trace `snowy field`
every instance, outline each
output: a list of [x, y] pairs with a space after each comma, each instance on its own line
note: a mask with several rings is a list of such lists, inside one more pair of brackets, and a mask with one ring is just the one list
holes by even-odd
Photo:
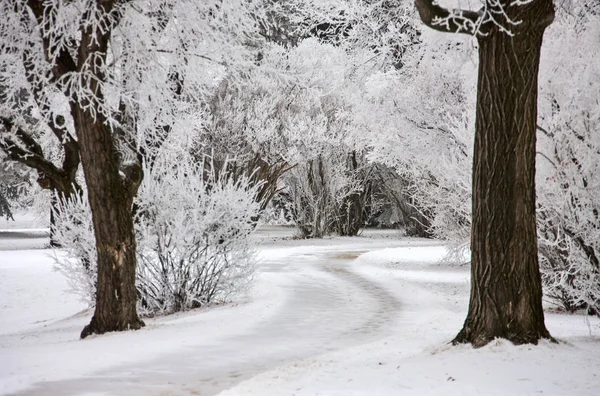
[[147, 320], [141, 331], [109, 334], [79, 341], [79, 333], [92, 314], [70, 293], [64, 277], [52, 270], [52, 252], [44, 247], [48, 240], [44, 230], [3, 229], [0, 235], [0, 394], [21, 395], [255, 395], [259, 396], [306, 395], [600, 395], [600, 329], [598, 319], [546, 312], [548, 330], [562, 343], [517, 347], [500, 340], [477, 351], [468, 346], [452, 347], [448, 345], [465, 318], [468, 300], [469, 267], [440, 262], [447, 251], [439, 242], [400, 238], [394, 231], [372, 231], [355, 238], [328, 238], [321, 240], [292, 240], [293, 229], [278, 227], [264, 227], [254, 236], [262, 244], [254, 289], [238, 303]]

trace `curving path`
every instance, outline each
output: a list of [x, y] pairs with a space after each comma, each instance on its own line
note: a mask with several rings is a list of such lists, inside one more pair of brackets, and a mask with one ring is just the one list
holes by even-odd
[[[258, 276], [261, 284], [271, 284], [281, 300], [271, 308], [269, 314], [257, 319], [251, 327], [238, 334], [227, 334], [205, 345], [179, 349], [175, 352], [166, 351], [149, 360], [115, 366], [75, 379], [36, 382], [35, 387], [15, 394], [24, 395], [95, 395], [114, 394], [137, 395], [213, 395], [255, 375], [283, 364], [288, 364], [325, 353], [373, 341], [391, 335], [401, 304], [381, 286], [353, 272], [351, 263], [358, 253], [339, 248], [322, 249], [310, 254], [291, 254], [279, 259], [264, 259], [259, 267]], [[203, 337], [200, 326], [197, 337]]]

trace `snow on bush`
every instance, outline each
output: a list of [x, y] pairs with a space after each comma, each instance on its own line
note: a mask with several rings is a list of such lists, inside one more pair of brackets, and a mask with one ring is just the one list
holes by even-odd
[[204, 169], [190, 162], [185, 162], [175, 167], [163, 163], [146, 172], [147, 181], [141, 187], [138, 204], [139, 253], [138, 286], [141, 309], [147, 313], [162, 314], [199, 307], [217, 300], [221, 301], [246, 287], [251, 279], [255, 257], [249, 242], [249, 235], [253, 228], [252, 218], [258, 214], [259, 204], [254, 200], [260, 185], [251, 185], [247, 177], [232, 178], [227, 172], [218, 172], [213, 165]]
[[71, 291], [80, 297], [82, 301], [92, 306], [95, 302], [97, 271], [97, 257], [91, 213], [87, 196], [74, 194], [70, 199], [64, 200], [57, 199], [54, 234], [55, 242], [62, 246], [65, 254], [59, 251], [55, 251], [55, 268], [66, 277]]
[[334, 232], [342, 236], [353, 236], [357, 234], [380, 208], [382, 200], [373, 190], [373, 180], [374, 167], [366, 164], [363, 156], [355, 152], [345, 153], [343, 145], [341, 150], [332, 148], [328, 156], [320, 155], [303, 163], [297, 164], [285, 177], [287, 184], [287, 192], [290, 199], [292, 217], [302, 238], [319, 238]]
[[559, 8], [557, 20], [548, 31], [548, 40], [545, 44], [540, 72], [540, 85], [538, 149], [538, 228], [540, 252], [540, 260], [546, 295], [569, 311], [584, 309], [589, 313], [600, 315], [600, 202], [598, 195], [600, 184], [600, 117], [598, 95], [600, 88], [600, 66], [597, 62], [600, 32], [600, 14], [596, 12], [581, 12], [586, 8], [597, 7], [597, 1], [583, 0], [579, 3], [586, 6], [582, 8], [571, 5]]
[[[202, 168], [190, 160], [180, 158], [154, 163], [153, 169], [145, 169], [145, 177], [138, 196], [136, 225], [138, 249], [137, 284], [139, 312], [147, 315], [166, 314], [202, 306], [217, 301], [225, 301], [235, 293], [245, 290], [252, 278], [255, 256], [249, 240], [253, 225], [252, 219], [260, 210], [255, 198], [260, 184], [251, 184], [247, 177], [232, 178], [227, 172], [217, 172], [214, 167]], [[57, 267], [67, 278], [72, 290], [92, 306], [95, 300], [96, 280], [96, 250], [89, 205], [86, 197], [77, 197], [59, 205], [57, 216], [56, 239], [66, 249], [67, 255], [57, 253], [55, 257]]]

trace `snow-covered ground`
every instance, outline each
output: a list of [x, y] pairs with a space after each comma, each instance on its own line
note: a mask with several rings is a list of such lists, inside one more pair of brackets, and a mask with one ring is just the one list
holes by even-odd
[[529, 395], [600, 395], [600, 330], [597, 318], [547, 313], [547, 327], [562, 343], [515, 347], [501, 340], [476, 351], [468, 346], [452, 347], [447, 344], [460, 328], [468, 304], [468, 267], [439, 264], [447, 250], [435, 241], [401, 238], [393, 231], [371, 231], [360, 237], [302, 241], [290, 239], [294, 230], [278, 227], [264, 227], [255, 235], [261, 246], [256, 285], [250, 295], [236, 304], [203, 309], [162, 318], [146, 319], [147, 327], [137, 332], [116, 333], [79, 340], [77, 336], [92, 314], [74, 296], [65, 293], [67, 281], [52, 269], [52, 252], [20, 237], [0, 239], [0, 393], [20, 395], [251, 395]]

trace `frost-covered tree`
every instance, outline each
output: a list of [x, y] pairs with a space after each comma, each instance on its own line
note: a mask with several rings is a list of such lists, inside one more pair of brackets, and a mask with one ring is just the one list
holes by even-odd
[[600, 68], [596, 60], [600, 55], [599, 29], [600, 23], [600, 5], [597, 1], [581, 0], [561, 3], [557, 9], [557, 19], [550, 29], [544, 46], [542, 67], [540, 71], [540, 118], [538, 132], [538, 224], [542, 273], [546, 296], [569, 311], [582, 309], [591, 314], [600, 314], [600, 201], [598, 197], [600, 152], [600, 127], [599, 98]]
[[482, 346], [499, 336], [517, 344], [536, 343], [542, 338], [551, 338], [545, 326], [542, 305], [542, 289], [537, 250], [535, 188], [535, 168], [538, 80], [543, 33], [554, 19], [554, 8], [552, 0], [484, 0], [480, 11], [444, 9], [432, 0], [417, 0], [415, 4], [424, 23], [434, 29], [444, 32], [475, 34], [477, 38], [479, 62], [473, 169], [471, 247], [471, 293], [468, 313], [463, 328], [454, 339], [455, 343], [470, 343], [476, 346]]
[[[4, 2], [0, 6], [6, 18], [0, 24], [0, 52], [3, 56], [0, 62], [0, 149], [6, 159], [17, 162], [36, 171], [38, 176], [37, 183], [42, 189], [51, 191], [50, 196], [55, 205], [56, 199], [64, 200], [81, 191], [76, 176], [80, 161], [78, 145], [72, 131], [67, 124], [62, 107], [57, 103], [53, 102], [55, 98], [49, 84], [57, 81], [49, 69], [41, 70], [38, 63], [40, 54], [35, 51], [36, 36], [27, 25], [24, 14], [8, 12], [11, 2]], [[21, 42], [13, 40], [16, 27], [23, 28], [31, 37]], [[53, 210], [51, 210], [50, 223], [51, 227], [50, 244], [54, 244]], [[13, 11], [24, 10], [23, 6], [12, 1]]]
[[[222, 75], [224, 67], [252, 61], [250, 54], [253, 43], [256, 19], [260, 13], [255, 2], [237, 1], [95, 0], [62, 1], [2, 0], [0, 4], [2, 19], [0, 42], [2, 84], [10, 84], [14, 92], [25, 88], [37, 111], [62, 144], [76, 142], [85, 178], [95, 237], [98, 273], [95, 312], [90, 324], [83, 330], [82, 335], [140, 328], [143, 324], [136, 312], [136, 290], [135, 285], [136, 251], [132, 204], [143, 177], [142, 163], [160, 143], [161, 136], [175, 124], [191, 126], [196, 119], [194, 115], [200, 96]], [[19, 156], [28, 160], [43, 158], [43, 152], [35, 132], [22, 114], [2, 107], [3, 134], [9, 136], [8, 145], [21, 151]], [[64, 161], [69, 157], [65, 148]]]
[[[360, 141], [370, 148], [369, 159], [394, 169], [399, 186], [394, 189], [405, 197], [401, 200], [406, 203], [400, 212], [406, 217], [415, 217], [414, 224], [423, 228], [419, 236], [431, 235], [462, 245], [469, 234], [470, 216], [470, 179], [472, 156], [472, 143], [473, 111], [469, 110], [475, 91], [475, 82], [472, 77], [474, 69], [470, 47], [466, 41], [449, 41], [425, 30], [420, 36], [423, 44], [407, 52], [403, 58], [404, 66], [400, 69], [390, 69], [372, 74], [365, 80], [361, 95], [356, 100], [353, 122], [358, 125], [357, 130], [364, 132]], [[453, 68], [456, 72], [448, 73], [448, 68]]]
[[208, 102], [207, 119], [195, 139], [194, 153], [200, 162], [205, 158], [211, 158], [210, 167], [216, 167], [218, 172], [222, 171], [228, 173], [233, 177], [247, 177], [256, 184], [260, 184], [259, 192], [256, 197], [263, 211], [281, 188], [281, 177], [289, 170], [290, 166], [286, 159], [281, 133], [283, 113], [288, 99], [283, 93], [285, 88], [261, 73], [257, 74], [238, 82], [225, 79], [221, 82]]
[[14, 220], [12, 213], [10, 204], [7, 198], [6, 187], [2, 186], [0, 188], [0, 217], [4, 217], [8, 220]]
[[[598, 206], [595, 177], [598, 162], [597, 121], [596, 115], [598, 70], [594, 59], [599, 56], [600, 47], [597, 42], [598, 2], [583, 0], [559, 3], [556, 19], [547, 32], [542, 49], [536, 167], [537, 189], [537, 221], [540, 264], [545, 298], [569, 311], [583, 309], [591, 313], [598, 313], [598, 275], [596, 235], [598, 222], [594, 211]], [[474, 51], [468, 36], [444, 35], [424, 31], [421, 37], [424, 45], [405, 58], [405, 66], [402, 70], [374, 75], [368, 80], [365, 98], [366, 102], [357, 113], [373, 146], [372, 158], [393, 167], [408, 180], [416, 203], [423, 202], [422, 211], [431, 221], [431, 230], [436, 236], [468, 248], [471, 222], [471, 172], [476, 83], [475, 60], [471, 58]]]
[[280, 150], [294, 167], [283, 177], [287, 186], [286, 196], [290, 201], [297, 226], [304, 236], [319, 236], [332, 232], [355, 235], [377, 211], [378, 202], [382, 199], [397, 202], [390, 196], [401, 197], [400, 206], [404, 206], [406, 194], [385, 194], [383, 190], [392, 191], [381, 183], [390, 179], [376, 173], [384, 168], [375, 165], [368, 160], [370, 148], [362, 140], [365, 134], [364, 125], [353, 121], [353, 112], [362, 111], [365, 103], [360, 100], [365, 80], [370, 75], [382, 69], [402, 67], [404, 54], [419, 42], [413, 10], [408, 2], [368, 1], [298, 1], [278, 2], [274, 12], [278, 24], [275, 30], [264, 32], [270, 40], [282, 45], [286, 48], [264, 52], [262, 62], [286, 71], [285, 84], [275, 84], [282, 98], [276, 111], [284, 123], [262, 122], [270, 127], [269, 139], [265, 139], [265, 144], [270, 146], [275, 141], [284, 143]]
[[263, 49], [261, 62], [269, 72], [235, 85], [227, 83], [220, 86], [210, 105], [210, 122], [206, 123], [199, 137], [199, 152], [212, 153], [221, 158], [233, 158], [244, 168], [251, 170], [257, 158], [262, 165], [254, 174], [266, 182], [262, 189], [269, 193], [261, 195], [267, 197], [278, 191], [289, 200], [296, 223], [303, 236], [313, 237], [335, 232], [353, 235], [366, 224], [366, 208], [371, 197], [369, 165], [360, 150], [355, 150], [352, 141], [353, 128], [350, 124], [349, 94], [361, 74], [359, 59], [354, 58], [341, 48], [310, 37], [297, 42], [297, 46], [285, 47], [273, 44]]
[[13, 215], [13, 209], [15, 201], [21, 189], [20, 186], [26, 183], [27, 179], [27, 173], [20, 167], [15, 167], [13, 163], [0, 158], [0, 218], [4, 217], [8, 220], [14, 220]]
[[7, 164], [0, 161], [0, 218], [4, 217], [8, 220], [14, 220], [13, 215], [11, 201], [15, 194], [16, 190], [15, 186], [15, 182], [18, 177], [12, 170], [8, 168]]
[[[14, 214], [15, 212], [24, 210], [28, 211], [33, 209], [36, 214], [41, 215], [48, 213], [51, 200], [50, 195], [37, 184], [38, 174], [34, 172], [29, 168], [17, 162], [4, 157], [0, 153], [0, 191], [1, 199], [5, 205], [4, 209], [8, 209], [8, 213], [4, 212], [3, 216]], [[50, 239], [52, 244], [53, 238]]]

